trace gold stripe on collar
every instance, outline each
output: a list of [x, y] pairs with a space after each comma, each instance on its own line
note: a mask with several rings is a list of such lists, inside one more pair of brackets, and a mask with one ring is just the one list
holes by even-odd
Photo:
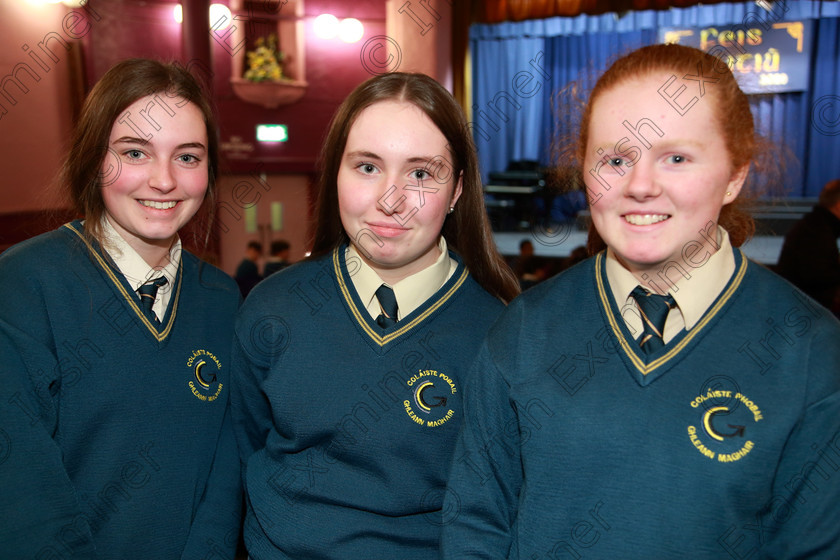
[[82, 233], [77, 230], [70, 224], [63, 225], [77, 235], [85, 244], [100, 266], [106, 273], [135, 313], [142, 321], [151, 334], [159, 341], [163, 341], [167, 337], [174, 325], [174, 320], [176, 316], [180, 293], [180, 289], [183, 276], [182, 272], [183, 264], [183, 258], [179, 261], [178, 276], [178, 280], [172, 304], [172, 312], [165, 328], [162, 332], [158, 332], [153, 324], [139, 307], [134, 300], [133, 295], [128, 292], [119, 280], [110, 266], [89, 242]]
[[596, 256], [595, 271], [598, 293], [607, 316], [608, 321], [622, 348], [639, 372], [645, 375], [664, 365], [686, 347], [724, 306], [738, 288], [746, 272], [748, 260], [742, 254], [740, 265], [728, 287], [701, 319], [674, 347], [661, 357], [647, 364], [637, 355], [638, 346], [633, 339], [628, 340], [624, 335], [617, 318], [613, 314], [603, 277], [605, 273], [602, 269], [604, 265], [605, 252], [601, 252]]
[[339, 250], [343, 250], [339, 247], [334, 250], [333, 255], [334, 268], [339, 284], [342, 295], [356, 320], [366, 333], [381, 347], [409, 331], [418, 325], [447, 301], [460, 287], [466, 279], [469, 274], [465, 266], [461, 274], [455, 283], [443, 296], [417, 317], [390, 334], [383, 336], [370, 327], [365, 314], [369, 316], [366, 309], [361, 310], [356, 306], [347, 282], [344, 278], [341, 271]]

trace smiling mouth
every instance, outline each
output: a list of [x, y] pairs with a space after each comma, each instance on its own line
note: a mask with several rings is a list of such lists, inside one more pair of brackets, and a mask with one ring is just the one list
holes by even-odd
[[141, 200], [137, 201], [142, 205], [151, 208], [163, 210], [170, 209], [176, 206], [177, 201], [161, 201]]
[[668, 219], [671, 216], [664, 214], [627, 214], [622, 217], [629, 223], [633, 225], [650, 225], [661, 222]]
[[380, 236], [390, 237], [394, 237], [404, 233], [409, 230], [396, 224], [370, 223], [369, 222], [368, 227]]

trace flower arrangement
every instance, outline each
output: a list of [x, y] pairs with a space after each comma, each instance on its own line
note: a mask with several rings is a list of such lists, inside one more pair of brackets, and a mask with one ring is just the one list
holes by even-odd
[[247, 59], [248, 67], [244, 74], [244, 78], [253, 82], [272, 81], [278, 82], [279, 81], [287, 80], [283, 73], [283, 62], [286, 54], [279, 50], [277, 46], [278, 40], [276, 34], [272, 34], [267, 37], [260, 37], [255, 42], [255, 49], [246, 53]]

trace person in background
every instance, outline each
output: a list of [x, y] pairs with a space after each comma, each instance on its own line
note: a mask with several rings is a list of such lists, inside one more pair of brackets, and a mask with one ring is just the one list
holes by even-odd
[[396, 73], [373, 77], [356, 88], [335, 113], [322, 151], [313, 257], [266, 279], [252, 291], [236, 322], [234, 412], [247, 496], [244, 541], [253, 560], [284, 558], [414, 558], [437, 557], [441, 527], [454, 512], [441, 509], [455, 440], [462, 417], [461, 402], [465, 376], [486, 330], [518, 290], [516, 279], [495, 248], [484, 204], [475, 148], [463, 113], [451, 94], [427, 75]]
[[786, 235], [776, 270], [783, 276], [836, 315], [840, 315], [840, 252], [838, 248], [837, 241], [840, 236], [840, 178], [827, 182], [822, 191], [817, 204], [811, 212], [798, 221]]
[[521, 241], [519, 246], [520, 252], [514, 263], [513, 270], [519, 280], [521, 290], [524, 291], [545, 279], [545, 273], [541, 266], [538, 257], [535, 256], [533, 244], [528, 238]]
[[251, 291], [264, 277], [260, 274], [258, 262], [262, 255], [262, 244], [256, 241], [250, 241], [246, 247], [245, 256], [237, 268], [234, 278], [244, 299]]
[[92, 89], [83, 106], [62, 171], [62, 184], [83, 218], [12, 247], [0, 256], [0, 281], [6, 297], [0, 298], [0, 438], [3, 450], [0, 454], [0, 544], [3, 558], [128, 559], [233, 558], [239, 533], [241, 498], [239, 467], [229, 415], [230, 353], [234, 317], [241, 298], [235, 284], [226, 274], [184, 250], [178, 232], [204, 206], [213, 211], [218, 169], [217, 126], [208, 98], [198, 83], [183, 67], [144, 59], [128, 59], [112, 67]]
[[276, 240], [271, 243], [270, 250], [270, 255], [264, 266], [264, 278], [285, 268], [291, 264], [289, 260], [290, 254], [290, 245], [288, 241], [282, 240]]
[[576, 159], [583, 168], [593, 227], [589, 237], [595, 256], [525, 292], [507, 308], [488, 334], [464, 389], [464, 418], [443, 509], [460, 512], [443, 529], [443, 558], [455, 559], [587, 557], [609, 559], [840, 558], [840, 344], [840, 323], [813, 300], [769, 270], [748, 260], [739, 248], [755, 227], [737, 201], [752, 164], [761, 154], [748, 101], [728, 67], [709, 53], [670, 43], [645, 47], [619, 58], [595, 84], [583, 114]]

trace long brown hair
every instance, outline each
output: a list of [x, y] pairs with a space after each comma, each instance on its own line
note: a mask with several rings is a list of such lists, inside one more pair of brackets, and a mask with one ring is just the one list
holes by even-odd
[[85, 217], [85, 234], [101, 242], [100, 224], [106, 209], [101, 189], [114, 180], [113, 174], [120, 171], [112, 169], [105, 173], [101, 169], [109, 148], [109, 139], [113, 125], [127, 107], [139, 99], [157, 94], [161, 95], [162, 102], [178, 108], [178, 98], [191, 102], [201, 111], [207, 131], [208, 188], [203, 205], [208, 215], [204, 241], [206, 245], [214, 212], [218, 171], [218, 130], [210, 99], [197, 79], [181, 66], [148, 59], [134, 58], [119, 62], [105, 73], [92, 89], [85, 101], [72, 135], [70, 149], [60, 172], [60, 181], [76, 211]]
[[[640, 48], [618, 59], [599, 79], [590, 94], [581, 119], [579, 136], [575, 148], [575, 159], [582, 164], [588, 138], [592, 107], [599, 95], [626, 81], [643, 77], [654, 73], [671, 72], [680, 76], [698, 71], [699, 66], [704, 76], [713, 76], [719, 80], [710, 90], [717, 105], [716, 115], [731, 161], [731, 172], [755, 161], [760, 140], [755, 134], [753, 118], [747, 97], [740, 88], [726, 63], [712, 55], [694, 48], [675, 44], [659, 44]], [[732, 202], [722, 207], [718, 222], [729, 234], [731, 244], [737, 248], [752, 236], [755, 230], [753, 217], [744, 208], [749, 200], [750, 196], [739, 196]], [[603, 250], [606, 246], [594, 226], [590, 223], [588, 247], [590, 254]]]
[[312, 256], [324, 255], [350, 240], [340, 221], [337, 188], [337, 177], [350, 129], [358, 116], [364, 109], [378, 102], [396, 100], [413, 104], [425, 113], [447, 139], [451, 160], [451, 175], [453, 182], [462, 177], [462, 194], [453, 213], [447, 216], [441, 232], [450, 247], [461, 255], [471, 274], [486, 291], [507, 303], [519, 293], [519, 285], [514, 275], [496, 248], [485, 207], [476, 150], [465, 116], [449, 92], [434, 80], [426, 75], [413, 73], [390, 73], [371, 78], [356, 88], [341, 105], [334, 116], [321, 152], [315, 227], [312, 251]]

